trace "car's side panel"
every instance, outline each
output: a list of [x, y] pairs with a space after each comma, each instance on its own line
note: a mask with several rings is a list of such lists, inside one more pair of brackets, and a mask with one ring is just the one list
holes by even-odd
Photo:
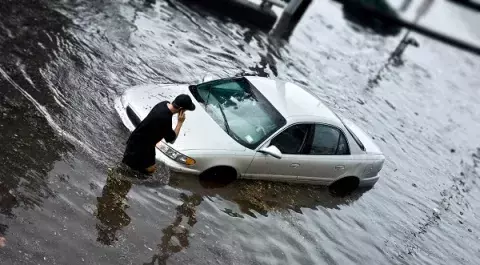
[[361, 160], [352, 159], [352, 155], [303, 155], [301, 158], [301, 164], [297, 182], [321, 184], [329, 184], [341, 177], [349, 175], [353, 175], [356, 176], [363, 171], [363, 161]]
[[372, 178], [378, 175], [378, 174], [382, 168], [385, 160], [383, 156], [369, 156], [370, 159], [365, 161], [365, 168], [362, 174], [362, 178], [369, 179], [367, 178]]
[[247, 172], [242, 176], [245, 178], [256, 179], [275, 180], [279, 181], [292, 182], [296, 181], [298, 173], [298, 168], [294, 165], [297, 163], [298, 157], [297, 155], [290, 155], [284, 154], [281, 159], [275, 158], [269, 155], [259, 152], [257, 152]]
[[385, 160], [383, 155], [376, 155], [365, 154], [361, 155], [352, 155], [352, 160], [358, 161], [359, 165], [355, 167], [352, 167], [349, 171], [333, 180], [332, 183], [344, 177], [350, 176], [354, 176], [359, 178], [360, 182], [359, 186], [370, 186], [374, 185], [379, 178], [378, 174], [382, 167]]

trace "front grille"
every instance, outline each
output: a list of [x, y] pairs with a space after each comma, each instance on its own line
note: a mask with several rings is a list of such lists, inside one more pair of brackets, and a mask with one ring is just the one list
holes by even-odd
[[126, 111], [128, 117], [134, 126], [137, 127], [141, 122], [141, 120], [140, 119], [130, 107], [131, 106], [127, 106]]

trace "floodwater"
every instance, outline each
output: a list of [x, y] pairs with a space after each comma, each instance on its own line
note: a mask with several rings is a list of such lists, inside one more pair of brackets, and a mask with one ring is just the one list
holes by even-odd
[[[414, 34], [421, 47], [406, 49], [403, 65], [386, 67], [374, 82], [370, 82], [401, 38], [401, 34], [382, 36], [348, 20], [340, 3], [316, 0], [288, 42], [271, 40], [266, 33], [183, 5], [177, 1], [3, 0], [0, 9], [0, 264], [332, 264], [480, 264], [480, 182], [480, 61], [478, 57]], [[344, 198], [332, 197], [325, 188], [249, 181], [238, 181], [224, 188], [205, 188], [192, 176], [174, 175], [163, 169], [152, 179], [144, 182], [114, 177], [111, 170], [121, 158], [128, 134], [114, 110], [114, 99], [131, 86], [150, 83], [195, 83], [208, 73], [223, 77], [241, 74], [255, 74], [293, 81], [310, 89], [321, 97], [332, 109], [353, 120], [372, 135], [385, 154], [387, 159], [379, 181], [372, 189], [359, 191]], [[474, 32], [479, 27], [469, 26]]]

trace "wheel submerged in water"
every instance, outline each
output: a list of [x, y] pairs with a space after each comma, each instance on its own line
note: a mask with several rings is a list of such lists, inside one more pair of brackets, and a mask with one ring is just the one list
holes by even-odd
[[329, 186], [329, 190], [332, 195], [341, 197], [346, 196], [350, 194], [358, 188], [359, 184], [359, 179], [356, 177], [346, 177], [339, 180], [338, 180]]
[[230, 167], [217, 167], [209, 169], [204, 172], [199, 176], [199, 180], [202, 186], [209, 188], [223, 187], [231, 183], [236, 180], [237, 176], [236, 170]]

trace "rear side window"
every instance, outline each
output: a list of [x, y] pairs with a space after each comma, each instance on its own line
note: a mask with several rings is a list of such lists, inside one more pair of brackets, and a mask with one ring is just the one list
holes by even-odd
[[348, 144], [344, 135], [342, 134], [344, 133], [340, 133], [340, 137], [338, 147], [336, 153], [336, 155], [348, 155], [350, 154], [348, 146]]
[[336, 128], [324, 125], [317, 124], [314, 127], [313, 137], [310, 148], [308, 154], [313, 155], [348, 155], [349, 153], [348, 145], [345, 136]]
[[348, 127], [348, 126], [345, 125], [345, 127], [355, 141], [358, 145], [362, 151], [366, 151], [366, 150], [363, 144], [358, 138]]

